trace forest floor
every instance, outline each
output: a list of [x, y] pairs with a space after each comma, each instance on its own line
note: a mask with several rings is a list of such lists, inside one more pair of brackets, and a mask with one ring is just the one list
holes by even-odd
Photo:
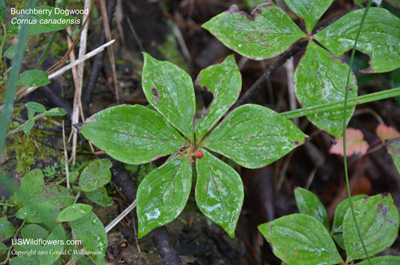
[[[315, 193], [326, 207], [331, 222], [336, 205], [347, 197], [342, 156], [328, 152], [335, 141], [332, 136], [318, 129], [304, 117], [293, 121], [312, 139], [271, 165], [256, 171], [235, 166], [243, 181], [245, 189], [245, 200], [236, 231], [236, 237], [232, 239], [224, 231], [201, 214], [195, 203], [193, 189], [188, 204], [181, 215], [174, 221], [166, 226], [173, 245], [183, 264], [193, 264], [214, 265], [281, 264], [280, 260], [274, 256], [269, 245], [258, 231], [257, 226], [282, 216], [298, 212], [293, 192], [296, 187], [303, 187]], [[224, 60], [227, 55], [234, 54], [243, 78], [242, 94], [264, 73], [275, 59], [256, 61], [247, 59], [228, 49], [200, 25], [235, 4], [242, 10], [252, 12], [242, 0], [172, 0], [168, 1], [148, 0], [133, 1], [119, 1], [111, 27], [111, 36], [117, 42], [113, 45], [120, 103], [147, 105], [141, 86], [142, 52], [146, 52], [158, 59], [171, 61], [187, 71], [194, 81], [201, 69]], [[400, 209], [400, 176], [391, 158], [375, 131], [381, 122], [400, 131], [400, 99], [388, 99], [358, 106], [348, 126], [362, 131], [370, 150], [364, 155], [349, 156], [349, 172], [352, 195], [361, 194], [373, 195], [381, 193], [391, 193], [396, 205]], [[30, 138], [21, 133], [11, 136], [7, 141], [6, 153], [2, 157], [2, 165], [19, 180], [31, 169], [40, 168], [44, 171], [47, 185], [53, 183], [65, 175], [62, 129], [49, 120], [41, 120], [40, 124], [54, 128], [55, 132], [43, 131], [39, 128], [34, 128]], [[129, 214], [108, 235], [108, 246], [105, 259], [111, 264], [162, 264], [150, 236], [136, 240], [136, 214]], [[40, 89], [16, 101], [13, 124], [28, 118], [22, 104], [33, 101], [45, 105], [47, 109], [54, 107], [64, 107], [68, 113], [65, 118], [67, 138], [72, 129], [71, 121], [74, 93], [74, 85], [72, 74], [68, 73], [56, 79], [45, 88]], [[103, 59], [93, 91], [84, 92], [96, 63], [93, 59], [86, 62], [84, 76], [83, 109], [85, 118], [105, 108], [117, 105], [112, 70], [108, 56]], [[247, 102], [266, 106], [278, 112], [290, 111], [290, 99], [288, 89], [288, 67], [281, 66]], [[368, 64], [368, 58], [362, 54], [357, 54], [356, 74], [359, 87], [359, 95], [380, 91], [394, 86], [391, 73], [367, 75], [357, 72]], [[94, 206], [94, 210], [105, 226], [131, 203], [128, 195], [118, 189], [113, 177], [113, 182], [107, 185], [107, 190], [114, 203], [109, 207]], [[157, 161], [149, 165], [120, 167], [114, 174], [127, 174], [136, 186], [145, 175], [162, 162]], [[353, 8], [352, 1], [341, 0], [333, 3], [317, 26], [322, 26], [343, 15]], [[89, 24], [88, 51], [104, 43], [100, 36], [103, 29], [99, 10]], [[39, 57], [49, 35], [44, 34], [40, 37], [31, 37], [29, 46], [31, 53], [23, 64], [30, 69]], [[56, 43], [42, 67], [44, 70], [59, 60], [67, 50], [66, 35], [64, 31], [57, 38]], [[79, 135], [76, 168], [84, 162], [95, 158], [83, 137]], [[196, 90], [199, 99], [198, 110], [204, 110], [212, 99]], [[383, 253], [400, 257], [400, 239]], [[303, 50], [293, 56], [295, 67], [301, 58]], [[289, 11], [282, 1], [278, 1], [280, 6]], [[54, 120], [59, 125], [62, 118]], [[90, 203], [84, 197], [81, 202]], [[297, 108], [301, 107], [298, 102], [294, 102]], [[292, 13], [296, 23], [301, 24]]]

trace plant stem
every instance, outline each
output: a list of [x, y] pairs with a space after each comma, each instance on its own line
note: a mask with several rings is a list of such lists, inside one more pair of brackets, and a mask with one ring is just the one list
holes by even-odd
[[[284, 118], [291, 119], [301, 117], [313, 114], [323, 113], [326, 112], [339, 110], [343, 110], [343, 105], [345, 101], [344, 100], [338, 101], [323, 105], [318, 105], [299, 109], [280, 113]], [[375, 101], [391, 98], [400, 95], [400, 86], [399, 88], [395, 88], [378, 92], [372, 93], [365, 95], [352, 98], [347, 100], [347, 105], [346, 109], [350, 107]]]
[[[13, 247], [12, 243], [8, 250], [6, 259], [2, 262], [2, 264], [6, 264], [10, 259], [11, 251]], [[16, 238], [18, 234], [25, 225], [26, 221], [24, 220], [20, 227], [18, 228], [13, 237], [14, 243], [16, 240]]]
[[81, 195], [80, 190], [75, 197], [73, 204], [76, 204], [78, 199], [79, 199], [80, 195]]
[[1, 203], [0, 201], [0, 206], [6, 206], [11, 207], [15, 207], [16, 205], [5, 203]]
[[347, 162], [346, 149], [346, 131], [347, 121], [346, 123], [347, 115], [347, 109], [348, 91], [351, 72], [352, 67], [356, 49], [359, 36], [360, 36], [361, 30], [363, 25], [369, 9], [372, 3], [372, 0], [369, 0], [361, 21], [360, 26], [357, 33], [352, 51], [351, 56], [348, 74], [347, 77], [345, 89], [345, 95], [343, 107], [343, 147], [344, 153], [343, 157], [344, 161], [344, 165], [346, 184], [349, 201], [350, 206], [353, 219], [355, 226], [365, 254], [367, 257], [370, 265], [372, 265], [370, 258], [362, 237], [356, 218], [354, 211], [354, 207], [353, 202], [351, 196], [351, 192], [349, 182]]
[[0, 51], [0, 58], [2, 58], [3, 50], [7, 34], [6, 29], [6, 25], [3, 21], [2, 25], [3, 29], [3, 38], [1, 42]]

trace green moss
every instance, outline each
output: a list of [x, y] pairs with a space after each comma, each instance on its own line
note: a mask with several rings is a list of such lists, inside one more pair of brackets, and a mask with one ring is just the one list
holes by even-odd
[[[54, 155], [54, 149], [40, 143], [37, 143], [41, 150], [41, 152], [36, 148], [35, 143], [33, 139], [27, 136], [22, 132], [21, 132], [8, 136], [6, 143], [5, 150], [10, 160], [14, 162], [15, 172], [19, 174], [26, 174], [31, 170], [31, 166], [35, 164], [41, 160], [47, 160]], [[45, 141], [45, 137], [46, 137], [52, 134], [51, 132], [41, 131], [43, 130], [32, 129], [30, 133], [34, 138], [40, 139]], [[17, 117], [21, 117], [20, 113], [24, 108], [24, 104], [17, 104], [14, 109], [12, 115]], [[17, 122], [11, 122], [9, 130], [12, 130], [21, 125]], [[44, 125], [51, 126], [51, 123], [48, 123]]]

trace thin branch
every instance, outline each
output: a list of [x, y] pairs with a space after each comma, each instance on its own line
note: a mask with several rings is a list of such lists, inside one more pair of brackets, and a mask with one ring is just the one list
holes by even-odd
[[279, 67], [283, 65], [286, 61], [288, 59], [301, 50], [305, 47], [308, 42], [304, 41], [306, 42], [301, 42], [296, 44], [288, 51], [283, 54], [273, 63], [270, 66], [267, 70], [245, 93], [236, 103], [231, 109], [232, 110], [242, 105], [251, 97], [261, 88], [263, 83], [276, 71], [277, 71]]
[[[55, 72], [49, 75], [48, 78], [50, 80], [60, 75], [69, 70], [76, 65], [94, 56], [99, 53], [100, 53], [108, 46], [115, 42], [115, 40], [113, 40], [109, 42], [86, 54], [86, 55], [72, 63], [69, 64]], [[37, 89], [39, 87], [31, 87], [21, 92], [20, 93], [21, 89], [17, 94], [17, 98], [19, 99], [31, 93]]]

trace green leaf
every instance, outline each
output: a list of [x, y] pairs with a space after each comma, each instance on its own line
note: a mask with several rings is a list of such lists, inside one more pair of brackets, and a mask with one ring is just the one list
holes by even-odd
[[[399, 226], [399, 214], [390, 194], [383, 195], [379, 194], [365, 199], [360, 200], [354, 203], [354, 209], [355, 215], [364, 243], [369, 255], [372, 256], [391, 246], [397, 237]], [[343, 235], [347, 256], [347, 262], [354, 260], [366, 258], [366, 255], [363, 249], [356, 229], [354, 225], [351, 209], [348, 209], [345, 215], [343, 223]]]
[[[333, 102], [344, 100], [345, 95], [346, 77], [349, 70], [349, 66], [345, 64], [339, 59], [333, 57], [330, 53], [313, 42], [310, 42], [305, 55], [301, 60], [295, 72], [294, 80], [295, 84], [294, 88], [298, 99], [304, 107], [308, 107], [327, 104]], [[337, 138], [342, 134], [343, 128], [343, 113], [341, 109], [340, 111], [327, 112], [320, 114], [316, 114], [308, 115], [307, 118], [320, 129], [322, 129]], [[350, 80], [350, 90], [348, 94], [349, 99], [353, 98], [357, 96], [357, 85], [355, 76], [351, 73]], [[347, 119], [346, 123], [348, 123], [354, 111], [355, 107], [347, 107]]]
[[0, 257], [4, 255], [6, 253], [7, 253], [8, 248], [0, 239]]
[[6, 12], [6, 7], [5, 2], [4, 0], [0, 0], [0, 23], [4, 23], [2, 22], [5, 20]]
[[15, 257], [10, 260], [10, 265], [40, 265], [40, 262], [37, 260], [32, 259], [32, 257]]
[[390, 155], [391, 155], [398, 172], [400, 173], [400, 138], [396, 138], [398, 139], [385, 140], [385, 145]]
[[[348, 198], [339, 203], [335, 210], [333, 223], [332, 226], [331, 234], [340, 233], [342, 233], [342, 228], [344, 217], [346, 212], [349, 208], [350, 207], [349, 200]], [[360, 195], [352, 196], [352, 199], [353, 203], [363, 198], [367, 197], [367, 195], [361, 194]]]
[[62, 225], [58, 224], [52, 231], [47, 239], [48, 242], [53, 242], [53, 244], [48, 244], [41, 247], [40, 250], [43, 251], [44, 255], [40, 255], [40, 264], [54, 264], [56, 261], [61, 255], [63, 248], [64, 250], [65, 236], [65, 231]]
[[[400, 264], [400, 257], [390, 256], [382, 256], [380, 257], [376, 257], [371, 259], [371, 263], [374, 265], [396, 265]], [[368, 265], [370, 264], [368, 260], [363, 261], [356, 264], [358, 265]]]
[[23, 258], [28, 257], [31, 263], [23, 263], [26, 264], [40, 264], [40, 258], [39, 251], [41, 250], [41, 246], [39, 243], [40, 239], [46, 240], [49, 234], [48, 231], [41, 226], [34, 224], [30, 224], [22, 228], [21, 233], [23, 239], [19, 240], [25, 240], [25, 242], [17, 240], [16, 245], [14, 245], [15, 252], [18, 253], [18, 258]]
[[26, 136], [29, 136], [30, 134], [30, 132], [33, 127], [35, 123], [35, 121], [33, 120], [29, 120], [25, 123], [24, 124], [23, 130]]
[[[11, 46], [5, 51], [4, 56], [5, 57], [9, 59], [13, 59], [16, 53], [16, 51], [17, 45], [12, 45], [14, 46]], [[28, 47], [25, 43], [24, 51], [28, 49]]]
[[102, 206], [110, 206], [113, 204], [113, 200], [112, 199], [108, 197], [106, 188], [104, 186], [96, 190], [90, 192], [86, 192], [85, 194], [89, 200], [98, 204]]
[[66, 188], [62, 186], [52, 185], [54, 186], [44, 186], [41, 191], [38, 192], [34, 194], [34, 199], [33, 197], [32, 202], [39, 203], [47, 203], [52, 205], [58, 208], [58, 209], [62, 209], [72, 204], [74, 200], [74, 197], [71, 189]]
[[45, 112], [46, 116], [63, 116], [68, 112], [65, 109], [61, 108], [56, 107], [58, 108], [53, 108]]
[[15, 228], [14, 228], [13, 224], [7, 221], [6, 217], [2, 217], [1, 219], [0, 217], [0, 242], [13, 236], [15, 232]]
[[301, 213], [304, 213], [313, 216], [319, 220], [327, 229], [329, 232], [329, 221], [328, 217], [327, 212], [324, 206], [315, 194], [307, 190], [300, 187], [297, 187], [294, 192], [297, 205]]
[[307, 33], [311, 33], [313, 28], [334, 0], [285, 0], [285, 2], [298, 16], [304, 20], [306, 27]]
[[39, 169], [34, 169], [24, 176], [21, 182], [20, 190], [19, 191], [15, 193], [16, 201], [17, 204], [21, 207], [32, 199], [33, 199], [33, 195], [38, 192], [44, 187], [44, 183], [42, 171]]
[[130, 164], [137, 164], [146, 163], [159, 157], [168, 155], [182, 148], [185, 142], [181, 135], [173, 128], [167, 124], [160, 114], [140, 105], [129, 106], [123, 105], [119, 105], [99, 112], [87, 120], [83, 127], [81, 132], [85, 138], [90, 139], [93, 144], [105, 151], [112, 157], [122, 162]]
[[111, 173], [110, 169], [113, 165], [109, 159], [100, 159], [92, 162], [87, 166], [83, 170], [80, 176], [79, 185], [82, 191], [88, 192], [96, 190], [105, 185], [111, 180]]
[[16, 216], [17, 218], [25, 220], [30, 223], [42, 223], [51, 229], [55, 228], [56, 222], [55, 224], [56, 219], [60, 212], [58, 208], [48, 203], [33, 203], [23, 207], [17, 211]]
[[89, 255], [96, 261], [96, 264], [105, 264], [104, 259], [105, 253], [107, 246], [107, 236], [103, 225], [100, 220], [93, 212], [89, 212], [88, 214], [81, 218], [71, 222], [71, 226], [75, 234], [77, 239], [82, 241], [83, 246], [86, 252], [91, 252], [92, 255]]
[[28, 118], [30, 119], [34, 117], [35, 112], [42, 113], [46, 111], [46, 108], [41, 104], [34, 102], [29, 102], [25, 104], [25, 106], [28, 110]]
[[228, 115], [207, 138], [203, 145], [207, 148], [223, 155], [243, 166], [249, 168], [259, 168], [269, 164], [284, 156], [296, 147], [304, 143], [307, 136], [300, 131], [291, 121], [284, 118], [275, 112], [267, 108], [257, 105], [249, 104], [237, 108]]
[[46, 72], [39, 70], [27, 70], [20, 74], [18, 84], [20, 86], [25, 86], [35, 87], [42, 86], [46, 85], [50, 83], [47, 72]]
[[301, 214], [292, 214], [276, 219], [273, 221], [258, 226], [258, 229], [270, 244], [274, 254], [287, 264], [298, 265], [329, 264], [334, 264], [341, 263], [342, 259], [337, 251], [336, 247], [332, 239], [323, 225], [319, 220], [312, 216]]
[[202, 149], [204, 155], [203, 158], [196, 160], [197, 178], [195, 193], [196, 202], [201, 212], [215, 223], [219, 225], [233, 238], [235, 235], [235, 229], [242, 208], [244, 197], [243, 183], [238, 173], [231, 167], [212, 155], [212, 154]]
[[36, 14], [26, 15], [20, 15], [16, 16], [15, 23], [11, 23], [9, 27], [9, 33], [12, 34], [17, 35], [20, 28], [22, 24], [20, 19], [29, 19], [29, 25], [28, 34], [30, 35], [48, 32], [57, 31], [64, 29], [74, 23], [74, 18], [70, 15], [56, 14], [56, 8], [49, 6], [39, 6], [32, 9]]
[[153, 58], [148, 53], [143, 53], [144, 57], [144, 63], [142, 73], [142, 85], [144, 93], [147, 99], [152, 106], [169, 122], [179, 131], [190, 140], [194, 139], [194, 130], [195, 100], [193, 83], [189, 75], [177, 66], [167, 61], [159, 61]]
[[63, 210], [62, 211], [58, 216], [57, 219], [58, 222], [68, 222], [76, 220], [86, 215], [91, 211], [93, 207], [87, 204], [82, 204], [78, 203], [69, 206]]
[[183, 160], [176, 158], [151, 172], [150, 174], [145, 177], [138, 187], [137, 198], [138, 234], [138, 239], [144, 236], [152, 230], [156, 228], [171, 222], [182, 212], [187, 202], [191, 188], [192, 180], [192, 169], [187, 158]]
[[276, 6], [269, 4], [264, 4], [259, 6], [253, 11], [251, 16], [234, 8], [220, 14], [208, 21], [202, 26], [217, 38], [226, 46], [244, 56], [256, 60], [260, 60], [274, 57], [282, 53], [292, 46], [298, 40], [307, 36], [297, 26], [283, 10]]
[[[400, 67], [400, 19], [385, 9], [381, 8], [370, 8], [362, 28], [357, 44], [357, 50], [370, 56], [370, 67], [362, 72], [369, 73], [379, 73], [391, 71]], [[361, 20], [364, 13], [365, 9], [361, 9], [350, 13], [344, 16], [315, 35], [315, 39], [337, 56], [341, 55], [353, 47], [356, 36], [359, 29]]]
[[213, 100], [209, 108], [208, 114], [204, 117], [196, 119], [196, 138], [201, 139], [221, 118], [236, 101], [238, 99], [241, 89], [242, 80], [241, 79], [241, 75], [233, 55], [229, 55], [221, 64], [214, 65], [202, 70], [199, 75], [196, 81], [201, 88], [210, 92], [213, 94]]
[[47, 238], [49, 234], [47, 230], [41, 226], [36, 224], [27, 224], [21, 231], [22, 237], [25, 239], [45, 239]]

